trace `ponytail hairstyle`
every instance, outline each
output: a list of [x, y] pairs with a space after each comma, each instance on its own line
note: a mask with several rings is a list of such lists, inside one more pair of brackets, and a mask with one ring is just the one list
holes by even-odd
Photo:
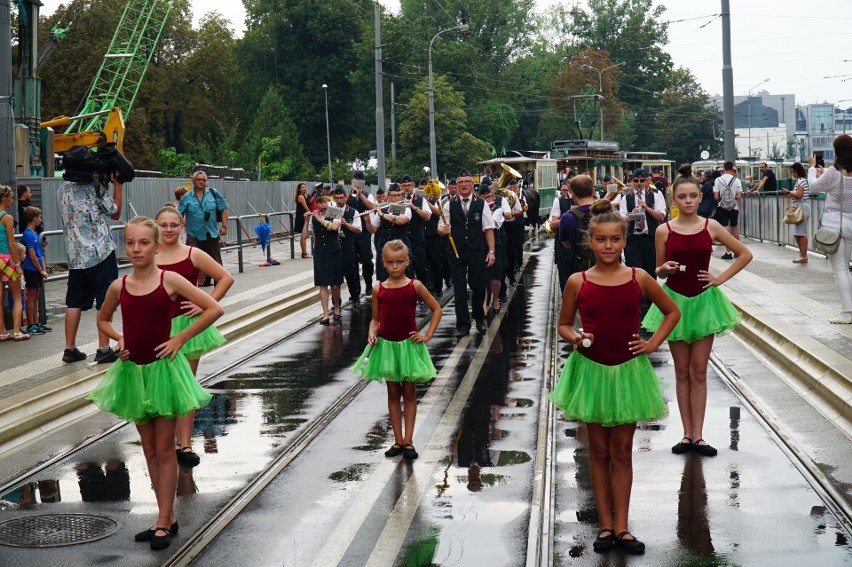
[[623, 235], [626, 239], [628, 225], [626, 219], [619, 213], [614, 210], [610, 200], [605, 198], [596, 200], [591, 206], [590, 211], [591, 216], [588, 229], [590, 235], [598, 224], [611, 223], [619, 224], [621, 226]]
[[689, 178], [693, 177], [692, 164], [683, 164], [678, 170], [678, 178]]

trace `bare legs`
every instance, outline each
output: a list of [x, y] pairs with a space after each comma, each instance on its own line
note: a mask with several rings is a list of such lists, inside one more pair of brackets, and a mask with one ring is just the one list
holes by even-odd
[[[413, 434], [417, 407], [415, 382], [395, 382], [387, 381], [388, 407], [392, 429], [396, 443], [402, 446], [413, 444]], [[405, 429], [404, 436], [402, 422], [404, 415]], [[400, 402], [401, 398], [403, 403], [401, 408]]]
[[306, 220], [301, 234], [300, 239], [301, 257], [306, 258], [310, 257], [307, 252], [307, 248], [308, 232], [308, 224], [309, 220]]
[[683, 426], [684, 436], [693, 441], [703, 439], [703, 427], [706, 409], [707, 391], [707, 367], [715, 335], [711, 335], [699, 341], [688, 343], [684, 341], [670, 341], [669, 344], [675, 368], [676, 384], [676, 392], [680, 414]]
[[[191, 410], [186, 416], [178, 416], [176, 419], [176, 434], [177, 448], [191, 447], [192, 428], [194, 422], [195, 410]], [[199, 359], [188, 359], [190, 367], [194, 376], [197, 375], [197, 371], [199, 363]]]
[[328, 308], [329, 302], [329, 290], [327, 286], [319, 286], [320, 301], [323, 313], [322, 319], [326, 322], [329, 318], [329, 312]]
[[807, 251], [808, 243], [808, 235], [803, 235], [801, 236], [797, 235], [794, 236], [797, 245], [799, 249], [799, 257], [804, 259], [808, 259], [808, 249]]
[[144, 424], [137, 424], [152, 486], [154, 490], [158, 508], [158, 517], [154, 527], [161, 528], [170, 528], [175, 521], [174, 502], [177, 485], [177, 463], [174, 449], [175, 429], [175, 420], [156, 417]]
[[615, 535], [628, 531], [628, 513], [632, 484], [632, 446], [636, 424], [628, 424], [611, 427], [605, 427], [599, 424], [587, 423], [589, 442], [589, 457], [590, 479], [599, 518], [599, 529], [612, 529]]
[[21, 290], [21, 285], [22, 279], [12, 280], [6, 282], [13, 301], [12, 314], [12, 320], [13, 332], [17, 334], [21, 332], [22, 315], [23, 311], [22, 307]]

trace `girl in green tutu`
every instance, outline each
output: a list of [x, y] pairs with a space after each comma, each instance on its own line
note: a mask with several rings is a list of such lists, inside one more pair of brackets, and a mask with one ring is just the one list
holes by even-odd
[[[208, 327], [224, 313], [216, 301], [177, 274], [160, 270], [155, 261], [159, 239], [158, 228], [154, 221], [145, 217], [136, 217], [127, 223], [124, 234], [126, 252], [133, 267], [132, 273], [112, 283], [107, 292], [104, 303], [98, 314], [98, 330], [118, 342], [119, 358], [109, 369], [101, 382], [87, 397], [102, 409], [136, 424], [158, 506], [158, 517], [153, 527], [137, 534], [135, 540], [150, 542], [151, 549], [165, 549], [178, 529], [174, 508], [177, 479], [177, 463], [174, 448], [175, 418], [207, 404], [212, 397], [199, 386], [181, 349], [193, 337]], [[171, 304], [179, 296], [185, 297], [203, 310], [198, 319], [184, 331], [170, 337]], [[120, 304], [124, 331], [120, 332], [112, 325], [112, 316]]]
[[[210, 296], [219, 303], [234, 282], [233, 278], [227, 270], [201, 249], [180, 243], [182, 217], [176, 208], [167, 205], [159, 211], [155, 217], [160, 233], [160, 247], [156, 261], [158, 267], [163, 270], [178, 273], [195, 286], [199, 280], [199, 276], [202, 272], [216, 282]], [[225, 339], [213, 324], [189, 340], [182, 347], [181, 351], [187, 359], [194, 375], [196, 375], [201, 356], [225, 343]], [[179, 464], [186, 469], [199, 465], [200, 457], [192, 451], [191, 443], [192, 429], [195, 414], [194, 410], [185, 415], [177, 418], [176, 431], [176, 451]], [[201, 309], [192, 302], [183, 297], [178, 297], [174, 303], [172, 315], [171, 334], [175, 335], [187, 329], [199, 316]]]
[[[663, 290], [675, 301], [682, 313], [680, 321], [668, 337], [669, 344], [675, 368], [677, 401], [683, 426], [683, 437], [671, 450], [678, 455], [692, 450], [704, 456], [714, 456], [718, 452], [702, 438], [707, 396], [707, 366], [715, 335], [732, 329], [740, 322], [740, 315], [718, 287], [744, 268], [752, 259], [751, 251], [715, 220], [703, 218], [696, 213], [702, 198], [699, 181], [692, 177], [680, 177], [673, 184], [672, 198], [679, 210], [678, 217], [658, 227], [655, 235], [657, 275], [668, 280]], [[713, 240], [720, 242], [735, 254], [735, 261], [721, 274], [715, 277], [709, 270]], [[651, 308], [641, 324], [650, 331], [656, 331], [663, 316], [658, 309]]]
[[[599, 533], [593, 545], [595, 552], [607, 552], [617, 545], [628, 553], [643, 554], [645, 546], [628, 531], [628, 512], [632, 481], [632, 444], [637, 422], [659, 418], [667, 412], [661, 391], [661, 382], [645, 355], [657, 349], [678, 321], [679, 312], [674, 302], [647, 272], [622, 265], [620, 259], [626, 243], [627, 223], [621, 215], [613, 211], [610, 201], [602, 199], [592, 205], [589, 226], [589, 245], [595, 255], [596, 263], [590, 270], [571, 275], [564, 289], [558, 329], [560, 336], [576, 347], [567, 360], [556, 386], [549, 397], [568, 420], [580, 420], [586, 423], [588, 432], [590, 479], [599, 518]], [[664, 315], [658, 329], [647, 342], [639, 336], [640, 311], [643, 295], [648, 297]], [[578, 310], [583, 325], [579, 334], [573, 325]]]
[[[430, 381], [435, 376], [436, 371], [424, 343], [431, 339], [442, 317], [442, 308], [420, 281], [408, 278], [404, 273], [409, 264], [409, 250], [401, 240], [391, 240], [385, 244], [382, 250], [382, 262], [388, 273], [388, 278], [374, 286], [372, 293], [372, 317], [369, 327], [368, 344], [361, 356], [352, 368], [352, 372], [361, 373], [364, 380], [386, 381], [388, 396], [388, 409], [395, 442], [385, 453], [388, 458], [402, 454], [405, 459], [416, 459], [418, 455], [413, 445], [413, 433], [417, 407], [415, 383]], [[416, 307], [420, 298], [432, 312], [429, 326], [424, 334], [419, 334], [416, 319]], [[404, 411], [405, 429], [403, 434], [402, 421]], [[404, 408], [399, 407], [401, 398]]]

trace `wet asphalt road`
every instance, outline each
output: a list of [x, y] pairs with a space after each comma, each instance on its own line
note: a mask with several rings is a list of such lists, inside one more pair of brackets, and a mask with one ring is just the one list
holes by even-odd
[[[415, 443], [422, 457], [413, 463], [382, 456], [390, 441], [384, 385], [371, 383], [313, 443], [255, 499], [195, 561], [196, 565], [521, 565], [525, 562], [540, 384], [545, 358], [544, 343], [552, 252], [545, 248], [531, 264], [510, 306], [499, 315], [500, 328], [457, 342], [451, 302], [444, 307], [444, 319], [429, 347], [440, 376], [420, 387]], [[852, 565], [852, 548], [838, 522], [780, 448], [714, 373], [710, 375], [706, 438], [721, 451], [716, 458], [671, 455], [670, 448], [681, 436], [668, 350], [651, 356], [666, 384], [670, 415], [636, 430], [630, 529], [649, 546], [644, 557], [629, 557], [617, 551], [601, 556], [591, 551], [597, 520], [588, 480], [584, 428], [575, 422], [557, 422], [555, 565]], [[364, 347], [370, 307], [362, 307], [336, 328], [312, 327], [210, 386], [214, 399], [196, 418], [194, 446], [204, 459], [198, 469], [180, 474], [176, 508], [182, 530], [173, 547], [198, 528], [258, 473], [305, 424], [318, 416], [358, 378], [347, 370]], [[86, 513], [112, 517], [121, 529], [109, 538], [78, 546], [41, 549], [0, 547], [0, 565], [159, 565], [168, 556], [132, 542], [132, 534], [147, 527], [156, 512], [135, 430], [127, 427], [1, 498], [0, 520], [31, 514]]]

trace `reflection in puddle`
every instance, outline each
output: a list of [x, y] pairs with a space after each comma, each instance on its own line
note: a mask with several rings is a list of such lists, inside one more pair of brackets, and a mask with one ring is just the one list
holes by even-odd
[[374, 465], [365, 463], [356, 463], [347, 466], [341, 470], [329, 474], [329, 479], [335, 482], [349, 482], [360, 481], [365, 473], [370, 471]]

